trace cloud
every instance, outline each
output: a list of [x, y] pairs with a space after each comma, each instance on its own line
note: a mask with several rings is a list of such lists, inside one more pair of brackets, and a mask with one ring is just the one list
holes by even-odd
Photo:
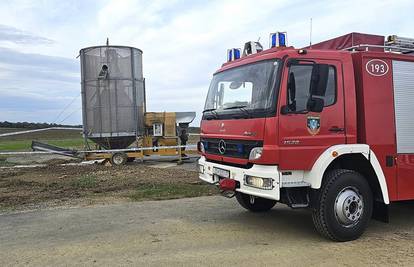
[[51, 70], [60, 70], [74, 72], [78, 72], [79, 70], [77, 60], [63, 57], [33, 53], [28, 53], [22, 52], [7, 48], [0, 47], [0, 63], [12, 65], [15, 65], [31, 67], [45, 68]]
[[32, 34], [16, 28], [9, 26], [0, 24], [0, 42], [5, 42], [3, 41], [19, 44], [33, 44], [40, 45], [40, 44], [44, 45], [52, 44], [55, 42], [53, 40], [43, 37]]
[[[287, 1], [261, 0], [253, 2], [248, 0], [209, 1], [205, 0], [193, 1], [180, 0], [160, 1], [131, 0], [45, 1], [19, 1], [12, 4], [0, 3], [0, 13], [3, 25], [14, 25], [4, 30], [0, 26], [0, 44], [10, 49], [0, 48], [0, 109], [3, 96], [15, 97], [16, 103], [15, 113], [0, 110], [0, 120], [9, 116], [19, 120], [28, 120], [25, 116], [36, 117], [28, 112], [17, 112], [27, 106], [40, 121], [52, 119], [50, 114], [61, 112], [56, 106], [65, 106], [80, 90], [79, 62], [74, 58], [81, 47], [103, 44], [108, 36], [111, 44], [134, 46], [143, 50], [143, 64], [147, 93], [147, 110], [152, 111], [197, 111], [198, 115], [195, 124], [199, 122], [211, 76], [225, 60], [226, 48], [242, 46], [244, 42], [261, 38], [262, 44], [267, 47], [268, 34], [278, 30], [287, 31], [290, 46], [302, 47], [309, 44], [309, 18], [313, 18], [313, 43], [354, 31], [385, 35], [394, 34], [411, 37], [412, 31], [414, 2], [410, 0], [390, 1], [379, 0], [357, 1]], [[77, 124], [81, 122], [81, 115], [75, 114], [71, 119]], [[40, 101], [37, 106], [25, 105], [31, 101]], [[55, 41], [40, 41], [35, 38], [43, 38]], [[81, 107], [77, 101], [74, 106]], [[1, 32], [7, 32], [3, 38]]]
[[[80, 84], [79, 63], [77, 60], [56, 56], [52, 56], [33, 53], [24, 53], [12, 49], [0, 47], [0, 120], [19, 121], [52, 122], [61, 111], [72, 99], [80, 94]], [[81, 109], [80, 98], [61, 116], [64, 117], [75, 109], [79, 110], [65, 121], [65, 123], [79, 124], [81, 117]]]

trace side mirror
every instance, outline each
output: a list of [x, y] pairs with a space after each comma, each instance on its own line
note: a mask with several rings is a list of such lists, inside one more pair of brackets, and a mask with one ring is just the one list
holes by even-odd
[[322, 111], [324, 107], [324, 99], [320, 98], [314, 98], [310, 97], [307, 103], [307, 109], [308, 111], [317, 112], [322, 112]]
[[325, 64], [315, 64], [313, 67], [311, 77], [310, 96], [307, 103], [307, 110], [314, 112], [321, 112], [324, 107], [324, 99], [321, 97], [324, 97], [326, 92], [328, 79], [329, 75], [329, 65]]
[[289, 106], [287, 105], [283, 105], [281, 108], [280, 113], [283, 115], [285, 115], [289, 113], [290, 111]]
[[310, 95], [313, 96], [317, 96], [321, 97], [325, 96], [329, 74], [329, 65], [325, 64], [315, 64], [313, 67], [311, 76]]

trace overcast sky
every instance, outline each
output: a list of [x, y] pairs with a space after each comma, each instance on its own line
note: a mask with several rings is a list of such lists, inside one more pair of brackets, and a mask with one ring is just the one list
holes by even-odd
[[[0, 1], [0, 121], [52, 122], [70, 124], [81, 124], [80, 81], [78, 54], [80, 48], [104, 44], [108, 36], [111, 44], [134, 46], [143, 50], [144, 75], [147, 82], [147, 111], [198, 111], [197, 125], [204, 104], [204, 100], [212, 74], [225, 60], [227, 47], [240, 47], [247, 41], [260, 39], [264, 47], [268, 47], [269, 32], [287, 31], [289, 44], [299, 48], [309, 44], [309, 19], [313, 17], [313, 43], [351, 32], [362, 32], [384, 35], [395, 34], [414, 38], [414, 0], [377, 1], [306, 1], [262, 0], [208, 1], [173, 0], [151, 1], [102, 0], [96, 1], [49, 0], [18, 1]], [[68, 106], [64, 113], [60, 112]]]

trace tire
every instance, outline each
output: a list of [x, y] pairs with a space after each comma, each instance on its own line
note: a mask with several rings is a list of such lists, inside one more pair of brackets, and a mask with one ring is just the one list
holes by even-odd
[[338, 241], [342, 242], [354, 240], [360, 237], [364, 232], [371, 218], [373, 209], [373, 198], [370, 186], [364, 177], [355, 171], [342, 169], [338, 169], [330, 172], [325, 177], [324, 182], [319, 191], [315, 196], [314, 205], [312, 212], [312, 217], [316, 230], [323, 236], [334, 241]]
[[116, 166], [120, 166], [125, 164], [127, 162], [128, 158], [126, 154], [127, 153], [120, 152], [116, 152], [118, 153], [114, 153], [111, 157], [111, 163]]
[[250, 195], [238, 192], [236, 194], [236, 198], [239, 204], [244, 208], [250, 211], [255, 212], [263, 212], [268, 211], [274, 207], [277, 202], [277, 201], [267, 199], [258, 197], [254, 197], [254, 199], [253, 203], [252, 203]]

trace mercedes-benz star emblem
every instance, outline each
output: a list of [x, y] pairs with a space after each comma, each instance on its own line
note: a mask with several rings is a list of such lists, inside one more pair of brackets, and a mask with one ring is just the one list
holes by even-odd
[[220, 140], [218, 145], [218, 149], [219, 153], [223, 155], [224, 153], [225, 155], [226, 149], [226, 144], [224, 140]]

